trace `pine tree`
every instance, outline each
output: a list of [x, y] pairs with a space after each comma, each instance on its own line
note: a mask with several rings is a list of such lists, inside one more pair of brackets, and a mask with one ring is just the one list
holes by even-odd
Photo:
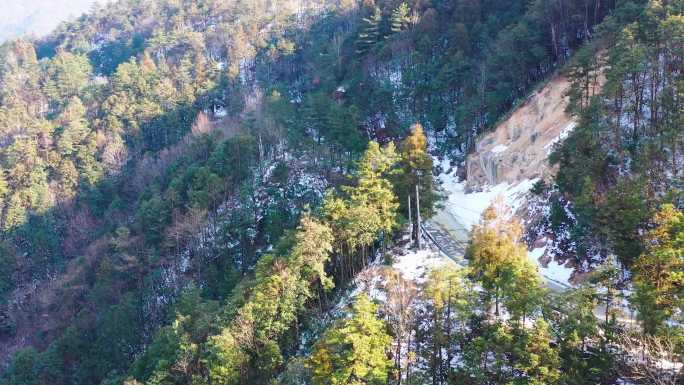
[[66, 104], [70, 99], [76, 96], [83, 95], [83, 91], [92, 75], [92, 68], [87, 56], [80, 54], [76, 54], [60, 49], [56, 55], [50, 61], [46, 69], [46, 78], [44, 88], [46, 94], [52, 99], [53, 103], [59, 106]]
[[376, 142], [371, 141], [359, 164], [358, 179], [357, 186], [348, 190], [352, 205], [358, 205], [370, 207], [377, 213], [376, 224], [376, 233], [382, 231], [389, 234], [396, 225], [396, 210], [398, 206], [397, 199], [393, 191], [393, 187], [388, 177], [398, 159], [394, 146], [391, 142], [383, 148]]
[[674, 312], [681, 308], [684, 297], [682, 290], [684, 286], [684, 213], [670, 204], [665, 204], [655, 215], [653, 219], [654, 228], [649, 231], [645, 237], [646, 250], [637, 260], [634, 265], [636, 293], [634, 300], [638, 310], [638, 314], [643, 323], [644, 330], [649, 333], [656, 333], [662, 330], [666, 320], [671, 317]]
[[328, 261], [333, 249], [333, 236], [332, 231], [327, 224], [317, 221], [310, 214], [305, 213], [300, 220], [300, 224], [295, 235], [295, 245], [292, 250], [289, 257], [291, 263], [298, 266], [304, 279], [311, 282], [318, 282], [326, 289], [332, 289], [334, 284], [331, 278], [326, 275], [325, 266]]
[[[407, 205], [409, 195], [412, 201], [415, 206], [419, 197], [420, 217], [429, 218], [433, 216], [443, 198], [438, 189], [438, 184], [433, 175], [433, 164], [432, 159], [427, 150], [427, 139], [421, 124], [417, 123], [411, 127], [410, 133], [401, 144], [401, 172], [396, 175], [395, 188], [401, 203], [401, 213], [407, 213], [409, 209]], [[413, 235], [417, 234], [417, 223], [413, 223]], [[416, 208], [412, 208], [412, 217], [417, 218]], [[416, 198], [416, 186], [419, 192]]]
[[406, 169], [409, 183], [414, 185], [418, 183], [419, 174], [425, 174], [432, 171], [432, 160], [427, 152], [427, 139], [425, 135], [424, 130], [421, 124], [417, 123], [411, 127], [410, 132], [402, 144], [401, 150], [402, 152], [402, 160]]
[[9, 191], [9, 186], [5, 175], [5, 171], [1, 166], [0, 169], [0, 212], [4, 209], [5, 205], [5, 200], [10, 190]]
[[617, 262], [615, 256], [610, 255], [604, 262], [593, 271], [589, 277], [589, 283], [597, 289], [598, 298], [603, 308], [604, 314], [603, 325], [605, 338], [605, 342], [609, 341], [612, 337], [616, 327], [616, 310], [614, 306], [616, 300], [618, 287], [620, 283], [620, 270]]
[[358, 181], [356, 186], [343, 188], [349, 196], [349, 202], [333, 197], [326, 199], [325, 210], [330, 219], [338, 224], [348, 236], [342, 238], [354, 248], [358, 246], [368, 246], [373, 243], [381, 232], [390, 233], [396, 225], [396, 210], [398, 203], [393, 191], [391, 182], [387, 178], [397, 160], [397, 156], [392, 144], [382, 149], [377, 142], [371, 141], [358, 166]]
[[371, 16], [363, 19], [363, 24], [362, 31], [359, 35], [356, 41], [356, 51], [357, 55], [362, 56], [372, 48], [380, 39], [380, 24], [382, 20], [382, 12], [379, 7], [375, 7]]
[[513, 383], [536, 385], [557, 384], [561, 376], [560, 365], [560, 359], [558, 355], [558, 351], [551, 346], [552, 340], [550, 333], [549, 326], [543, 319], [538, 319], [532, 328], [528, 329], [520, 329], [513, 348], [513, 356], [512, 363], [516, 370], [519, 374]]
[[474, 315], [476, 307], [476, 295], [471, 282], [466, 278], [464, 270], [450, 266], [431, 270], [422, 295], [425, 302], [425, 318], [430, 326], [424, 332], [420, 342], [426, 346], [421, 351], [428, 367], [428, 374], [432, 379], [432, 383], [449, 383], [449, 370], [443, 370], [444, 366], [450, 367], [454, 357], [461, 353], [461, 347], [468, 339], [470, 318]]
[[514, 279], [511, 290], [504, 303], [513, 320], [519, 321], [524, 325], [527, 318], [534, 315], [540, 311], [545, 294], [542, 285], [541, 278], [535, 264], [527, 259], [517, 261], [515, 268]]
[[598, 74], [598, 68], [597, 55], [591, 46], [585, 46], [576, 53], [573, 63], [570, 66], [570, 71], [568, 76], [571, 83], [569, 94], [570, 100], [570, 104], [580, 112], [584, 111], [589, 106], [590, 100], [596, 90], [595, 90]]
[[371, 141], [358, 165], [358, 180], [356, 186], [343, 186], [343, 191], [347, 194], [349, 199], [345, 200], [331, 193], [327, 195], [323, 203], [323, 211], [332, 228], [335, 235], [335, 249], [345, 257], [345, 262], [339, 267], [343, 276], [352, 276], [358, 266], [363, 266], [367, 262], [368, 248], [379, 239], [384, 240], [384, 236], [391, 234], [397, 223], [397, 211], [398, 203], [389, 178], [398, 159], [395, 149], [392, 143], [383, 148], [377, 142]]
[[95, 139], [95, 135], [90, 129], [85, 115], [86, 111], [85, 107], [82, 102], [78, 97], [74, 96], [69, 100], [62, 113], [58, 118], [61, 125], [61, 131], [57, 140], [56, 147], [56, 151], [64, 158], [70, 159], [76, 166], [79, 172], [79, 176], [92, 185], [98, 180], [101, 175], [101, 167], [95, 156], [97, 148]]
[[265, 255], [259, 260], [255, 269], [254, 285], [250, 295], [236, 312], [235, 318], [216, 335], [209, 338], [208, 347], [209, 377], [218, 384], [238, 384], [247, 381], [262, 384], [267, 383], [282, 368], [285, 360], [281, 346], [294, 337], [287, 333], [295, 327], [307, 301], [312, 297], [314, 285], [319, 284], [326, 289], [332, 288], [332, 281], [325, 272], [325, 266], [332, 250], [333, 235], [329, 227], [313, 218], [308, 212], [302, 216], [299, 225], [294, 233], [283, 237], [273, 254]]
[[[494, 299], [495, 315], [499, 315], [499, 306], [502, 302], [514, 305], [518, 304], [522, 306], [520, 315], [524, 315], [523, 308], [527, 306], [525, 297], [521, 299], [522, 303], [514, 296], [514, 291], [532, 278], [525, 275], [536, 274], [536, 270], [532, 273], [529, 268], [521, 268], [527, 261], [527, 249], [520, 241], [522, 233], [520, 224], [514, 221], [509, 222], [505, 213], [508, 209], [503, 202], [499, 201], [490, 206], [483, 214], [480, 224], [474, 227], [472, 234], [472, 241], [466, 252], [466, 256], [470, 261], [471, 276], [482, 284], [490, 300]], [[519, 278], [524, 281], [518, 283]]]
[[310, 364], [313, 370], [313, 385], [383, 385], [387, 383], [388, 374], [392, 363], [387, 357], [387, 353], [390, 347], [391, 338], [386, 331], [386, 324], [376, 316], [376, 307], [365, 294], [361, 294], [356, 300], [350, 317], [329, 329], [314, 346], [314, 350], [310, 360]]
[[548, 301], [549, 313], [557, 315], [550, 317], [554, 335], [558, 345], [557, 349], [562, 360], [563, 366], [562, 383], [573, 384], [598, 383], [611, 366], [610, 356], [599, 350], [596, 345], [597, 337], [602, 339], [602, 334], [599, 329], [599, 321], [594, 313], [598, 303], [596, 290], [587, 284], [579, 288], [566, 291], [550, 297]]
[[505, 384], [512, 383], [511, 372], [513, 371], [510, 360], [514, 336], [509, 327], [501, 322], [479, 324], [478, 333], [464, 345], [463, 358], [464, 364], [462, 369], [465, 383], [470, 382], [476, 384]]
[[397, 33], [401, 32], [407, 28], [409, 24], [410, 20], [409, 15], [409, 8], [406, 2], [402, 2], [392, 13], [391, 18], [391, 29], [392, 33]]

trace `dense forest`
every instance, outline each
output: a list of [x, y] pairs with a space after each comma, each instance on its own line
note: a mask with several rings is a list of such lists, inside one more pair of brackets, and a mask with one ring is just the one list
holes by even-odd
[[[286, 0], [117, 0], [61, 25], [47, 37], [6, 41], [0, 48], [0, 384], [408, 384], [677, 384], [683, 379], [682, 366], [662, 367], [684, 359], [684, 198], [682, 194], [684, 159], [684, 3], [680, 0]], [[423, 232], [419, 221], [435, 214], [444, 196], [432, 156], [449, 157], [458, 165], [474, 150], [478, 135], [488, 130], [559, 70], [572, 79], [569, 111], [579, 123], [570, 135], [549, 154], [558, 174], [532, 190], [551, 207], [533, 224], [517, 222], [503, 203], [489, 207], [473, 230], [465, 255], [469, 265], [431, 270], [423, 283], [409, 282], [390, 268], [395, 252]], [[561, 293], [548, 290], [529, 258], [524, 240], [533, 232], [554, 233], [555, 247], [587, 276], [582, 284]], [[369, 266], [381, 266], [382, 300], [370, 293], [348, 295]], [[636, 329], [625, 329], [613, 309], [623, 294], [638, 314]]]

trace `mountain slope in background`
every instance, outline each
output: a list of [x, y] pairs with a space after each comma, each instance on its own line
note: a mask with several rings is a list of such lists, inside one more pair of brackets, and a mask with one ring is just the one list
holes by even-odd
[[[394, 385], [448, 384], [642, 384], [632, 379], [650, 372], [662, 383], [682, 383], [684, 291], [679, 272], [684, 272], [684, 204], [676, 208], [682, 149], [684, 0], [406, 0], [118, 0], [62, 25], [47, 37], [7, 40], [0, 51], [0, 385], [163, 385], [325, 385], [351, 382]], [[619, 312], [628, 305], [637, 308], [645, 332], [625, 329]], [[568, 284], [573, 267], [591, 275], [580, 289]], [[597, 95], [592, 88], [603, 70], [606, 82]], [[538, 259], [544, 252], [557, 258], [548, 265]], [[650, 342], [667, 342], [658, 352]]]
[[27, 1], [17, 0], [9, 0], [3, 4], [2, 12], [0, 12], [0, 42], [4, 41], [10, 38], [17, 37], [29, 34], [42, 35], [46, 34], [53, 30], [59, 23], [87, 11], [92, 5], [96, 3], [96, 0], [31, 0]]

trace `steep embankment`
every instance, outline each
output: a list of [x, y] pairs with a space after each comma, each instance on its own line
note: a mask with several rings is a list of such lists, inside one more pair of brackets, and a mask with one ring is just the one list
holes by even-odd
[[479, 138], [475, 146], [475, 151], [468, 156], [466, 164], [467, 186], [474, 190], [478, 190], [503, 183], [516, 184], [522, 181], [540, 178], [547, 179], [553, 175], [554, 171], [548, 162], [548, 156], [554, 145], [566, 137], [576, 124], [566, 110], [568, 103], [567, 93], [571, 84], [566, 76], [561, 74], [554, 77], [543, 87], [526, 99], [524, 103], [499, 123], [495, 130]]
[[[545, 208], [530, 209], [528, 202], [530, 190], [539, 179], [549, 180], [555, 175], [555, 169], [548, 163], [548, 157], [555, 145], [563, 140], [575, 126], [573, 118], [566, 110], [569, 102], [567, 95], [570, 85], [567, 75], [560, 73], [529, 97], [498, 124], [494, 130], [480, 137], [475, 144], [475, 151], [466, 158], [465, 180], [459, 180], [456, 169], [445, 159], [442, 165], [443, 173], [440, 178], [447, 197], [443, 208], [430, 222], [437, 232], [448, 233], [457, 244], [467, 241], [468, 233], [474, 224], [478, 223], [481, 213], [496, 199], [504, 199], [511, 208], [511, 213], [524, 222], [528, 222]], [[540, 270], [549, 282], [568, 283], [572, 272], [571, 268], [559, 265], [545, 254], [542, 248], [530, 252], [530, 258], [539, 264]], [[540, 240], [541, 247], [545, 241]]]

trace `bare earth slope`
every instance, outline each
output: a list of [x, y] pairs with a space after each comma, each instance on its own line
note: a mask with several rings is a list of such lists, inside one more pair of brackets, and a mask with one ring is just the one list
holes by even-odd
[[[444, 206], [427, 224], [433, 226], [427, 229], [434, 238], [444, 243], [441, 248], [450, 243], [459, 244], [467, 243], [471, 227], [478, 222], [481, 214], [495, 199], [502, 198], [511, 209], [511, 213], [527, 224], [539, 212], [528, 208], [529, 190], [538, 179], [551, 180], [556, 170], [548, 163], [548, 157], [555, 145], [565, 139], [575, 126], [572, 116], [566, 112], [569, 100], [566, 95], [571, 84], [565, 74], [559, 73], [517, 107], [490, 132], [477, 139], [475, 150], [466, 158], [466, 180], [459, 181], [455, 171], [447, 161], [441, 167], [446, 172], [439, 176], [447, 197]], [[530, 258], [538, 264], [549, 285], [560, 287], [569, 283], [573, 268], [559, 265], [545, 256], [545, 248], [530, 253]], [[439, 237], [441, 233], [447, 234], [447, 237]], [[539, 240], [542, 247], [545, 240]]]
[[565, 112], [569, 99], [565, 96], [570, 86], [565, 75], [557, 75], [537, 92], [529, 97], [521, 106], [517, 108], [491, 132], [483, 136], [477, 141], [475, 152], [467, 157], [467, 186], [478, 191], [486, 186], [493, 186], [502, 183], [515, 184], [524, 180], [540, 178], [546, 179], [553, 174], [547, 158], [555, 143], [564, 138], [575, 125], [570, 115]]

